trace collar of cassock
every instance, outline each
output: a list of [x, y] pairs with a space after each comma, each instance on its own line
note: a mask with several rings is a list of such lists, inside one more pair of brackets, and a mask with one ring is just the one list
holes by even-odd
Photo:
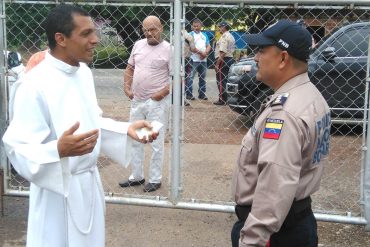
[[55, 67], [65, 72], [66, 73], [71, 74], [76, 72], [80, 67], [81, 66], [73, 66], [66, 63], [54, 57], [48, 52], [47, 51], [45, 58], [45, 59], [50, 61]]

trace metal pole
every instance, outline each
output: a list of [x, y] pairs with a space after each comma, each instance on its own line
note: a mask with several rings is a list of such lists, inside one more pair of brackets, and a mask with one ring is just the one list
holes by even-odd
[[[234, 204], [223, 205], [219, 204], [207, 203], [193, 201], [180, 201], [176, 204], [173, 204], [167, 200], [159, 197], [155, 197], [155, 199], [145, 198], [129, 198], [105, 196], [105, 200], [107, 203], [129, 205], [166, 208], [192, 210], [210, 212], [235, 213], [235, 208]], [[366, 220], [362, 217], [356, 217], [349, 215], [333, 215], [321, 213], [314, 213], [315, 218], [319, 221], [347, 224], [366, 225]], [[29, 192], [25, 191], [17, 191], [13, 190], [8, 193], [9, 196], [25, 197], [29, 196]]]
[[367, 136], [366, 134], [368, 130], [367, 125], [367, 120], [369, 116], [368, 112], [370, 107], [369, 102], [369, 83], [368, 78], [369, 78], [368, 74], [369, 70], [369, 57], [368, 55], [367, 65], [368, 71], [366, 72], [365, 85], [365, 95], [364, 106], [363, 113], [364, 111], [364, 116], [362, 120], [362, 125], [363, 129], [362, 134], [362, 150], [361, 157], [362, 163], [361, 161], [360, 188], [360, 201], [362, 213], [364, 212], [364, 207], [365, 203], [364, 196], [364, 173], [366, 165], [366, 156], [369, 145], [367, 145]]
[[[183, 35], [181, 35], [181, 69], [181, 95], [181, 110], [180, 131], [181, 134], [180, 137], [181, 148], [183, 148], [184, 142], [184, 131], [185, 111], [185, 106], [186, 100], [185, 96], [186, 76], [186, 60], [184, 54], [184, 47], [185, 49], [184, 43], [185, 41]], [[181, 30], [185, 30], [186, 24], [186, 7], [188, 6], [182, 3], [181, 26]], [[180, 186], [179, 188], [180, 194], [183, 190], [183, 184], [182, 167], [183, 163], [180, 163], [179, 175], [180, 177]], [[180, 148], [180, 160], [183, 160], [183, 154]]]
[[[370, 155], [369, 151], [370, 145], [370, 136], [369, 132], [370, 128], [369, 113], [368, 111], [367, 118], [367, 129], [366, 127], [367, 132], [366, 153], [366, 160], [364, 170], [363, 181], [362, 179], [363, 185], [363, 190], [364, 210], [365, 218], [367, 222], [366, 229], [368, 231], [370, 231]], [[367, 88], [370, 81], [370, 74], [369, 76], [370, 70], [370, 37], [369, 35], [368, 55], [367, 62], [366, 80]], [[370, 104], [370, 102], [368, 102], [368, 107]]]
[[312, 0], [297, 0], [293, 1], [289, 0], [247, 0], [249, 1], [241, 0], [225, 0], [221, 1], [215, 0], [196, 0], [198, 1], [190, 0], [183, 0], [183, 2], [195, 2], [199, 3], [218, 4], [233, 4], [242, 3], [242, 2], [249, 5], [252, 4], [266, 5], [267, 4], [291, 4], [289, 5], [296, 4], [300, 4], [304, 5], [306, 4], [310, 4], [337, 5], [346, 5], [353, 4], [357, 6], [359, 5], [368, 6], [370, 5], [370, 1], [366, 0], [324, 0], [316, 1], [316, 2]]
[[[3, 0], [0, 0], [0, 172], [1, 174], [0, 179], [1, 187], [0, 195], [1, 199], [0, 203], [2, 216], [4, 214], [3, 209], [3, 191], [6, 186], [4, 177], [6, 177], [7, 160], [2, 141], [1, 141], [4, 133], [7, 126], [7, 87], [5, 77], [6, 68], [5, 67], [5, 58], [4, 51], [6, 51], [5, 40], [4, 42], [5, 36], [5, 4]], [[5, 169], [5, 173], [3, 172]]]
[[[322, 0], [318, 1], [310, 0], [294, 0], [296, 1], [288, 0], [234, 0], [182, 0], [182, 2], [203, 3], [219, 5], [220, 4], [236, 4], [243, 3], [248, 5], [253, 4], [265, 5], [270, 4], [275, 5], [280, 4], [297, 5], [305, 5], [310, 4], [315, 5], [319, 4], [324, 5], [343, 5], [366, 6], [370, 6], [370, 2], [367, 0]], [[100, 5], [105, 4], [114, 5], [118, 5], [125, 4], [125, 1], [121, 0], [101, 0], [99, 1], [91, 1], [90, 5], [93, 4]], [[137, 3], [148, 3], [157, 5], [174, 1], [175, 0], [130, 0], [130, 2]], [[40, 1], [34, 0], [6, 0], [6, 2], [13, 3], [29, 3], [31, 4], [40, 3]], [[42, 4], [49, 3], [54, 4], [58, 2], [62, 2], [57, 0], [46, 0], [41, 2]], [[65, 3], [71, 4], [75, 2], [71, 0], [69, 1], [62, 1]]]
[[173, 5], [174, 11], [174, 29], [173, 42], [174, 46], [173, 65], [173, 88], [173, 114], [172, 145], [171, 168], [171, 191], [170, 198], [172, 203], [176, 204], [179, 198], [180, 176], [180, 135], [181, 137], [180, 129], [180, 125], [181, 111], [180, 107], [181, 93], [181, 79], [180, 75], [181, 67], [181, 4], [180, 0], [175, 0]]

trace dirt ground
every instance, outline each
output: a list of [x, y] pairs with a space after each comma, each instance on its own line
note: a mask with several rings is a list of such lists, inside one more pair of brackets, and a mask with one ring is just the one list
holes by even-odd
[[[186, 107], [182, 115], [183, 125], [181, 168], [182, 187], [181, 192], [182, 199], [201, 199], [207, 201], [216, 201], [227, 202], [231, 200], [230, 189], [231, 175], [241, 140], [247, 129], [244, 125], [246, 119], [231, 111], [227, 106], [217, 107], [211, 104], [217, 97], [217, 88], [210, 86], [215, 84], [212, 73], [208, 80], [208, 91], [209, 101], [192, 101], [190, 106]], [[230, 230], [236, 219], [235, 214], [214, 212], [173, 209], [115, 204], [107, 204], [106, 227], [106, 247], [165, 247], [169, 246], [186, 247], [230, 246]], [[349, 211], [355, 216], [360, 216], [359, 188], [361, 171], [361, 132], [346, 128], [340, 128], [333, 131], [332, 140], [331, 161], [326, 170], [320, 191], [313, 197], [315, 212], [328, 212], [342, 214]], [[0, 246], [9, 247], [25, 246], [28, 205], [28, 197], [5, 196], [3, 200], [4, 204], [4, 216], [0, 216]], [[123, 95], [121, 85], [122, 73], [107, 72], [95, 74], [99, 103], [107, 116], [120, 120], [128, 120], [129, 103]], [[365, 231], [364, 226], [318, 222], [319, 246], [324, 247], [370, 246], [370, 233]], [[99, 167], [105, 191], [116, 196], [145, 196], [141, 187], [123, 189], [118, 186], [118, 182], [128, 177], [129, 170], [118, 166], [108, 159], [101, 157], [99, 161]], [[171, 131], [167, 135], [165, 164], [163, 174], [162, 188], [150, 195], [156, 197], [168, 197], [169, 188]], [[13, 181], [15, 188], [25, 182], [15, 177]], [[146, 148], [146, 161], [150, 158]]]

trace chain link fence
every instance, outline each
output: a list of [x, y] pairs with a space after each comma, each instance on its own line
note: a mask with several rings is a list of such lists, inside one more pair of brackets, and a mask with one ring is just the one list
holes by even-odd
[[[195, 74], [193, 84], [193, 99], [181, 97], [181, 107], [173, 104], [172, 113], [181, 108], [179, 116], [172, 114], [166, 138], [162, 185], [160, 189], [151, 193], [144, 193], [141, 186], [122, 188], [117, 184], [130, 176], [130, 170], [119, 166], [103, 155], [99, 158], [99, 168], [108, 202], [228, 212], [234, 211], [230, 189], [232, 173], [241, 140], [246, 133], [262, 99], [270, 92], [256, 80], [253, 59], [254, 50], [249, 47], [242, 36], [246, 33], [258, 33], [281, 18], [300, 22], [312, 33], [314, 41], [309, 68], [311, 78], [329, 102], [335, 123], [332, 128], [330, 162], [325, 171], [320, 191], [313, 196], [314, 210], [318, 219], [345, 223], [366, 224], [364, 217], [364, 185], [363, 176], [367, 143], [365, 134], [367, 117], [368, 87], [365, 83], [370, 24], [370, 5], [361, 2], [321, 4], [313, 1], [299, 1], [295, 4], [287, 4], [276, 0], [266, 4], [248, 4], [236, 1], [230, 4], [201, 1], [181, 1], [181, 14], [178, 18], [174, 9], [177, 1], [134, 1], [130, 3], [117, 1], [86, 1], [78, 3], [88, 11], [94, 19], [101, 41], [96, 50], [92, 66], [99, 104], [104, 112], [104, 116], [123, 121], [129, 121], [131, 101], [123, 93], [123, 75], [129, 55], [135, 42], [143, 37], [141, 22], [147, 15], [157, 15], [164, 25], [164, 38], [174, 45], [175, 23], [190, 33], [192, 21], [197, 17], [202, 23], [204, 32], [209, 39], [212, 49], [207, 58], [205, 93], [208, 99], [199, 99], [199, 76]], [[33, 53], [46, 49], [46, 39], [42, 34], [41, 24], [47, 13], [56, 3], [52, 1], [13, 1], [4, 1], [6, 28], [3, 49], [20, 52], [24, 65]], [[225, 75], [227, 99], [227, 105], [213, 105], [219, 98], [220, 87], [216, 83], [214, 48], [221, 35], [218, 26], [219, 22], [228, 22], [235, 41], [234, 63]], [[27, 195], [28, 183], [13, 171], [10, 165], [5, 165], [5, 193], [13, 195]], [[180, 71], [181, 81], [174, 77], [172, 95], [179, 95], [177, 84], [181, 84], [181, 96], [185, 90], [185, 77], [189, 71], [185, 69]], [[7, 126], [7, 100], [2, 100], [3, 113], [0, 117], [2, 130]], [[174, 49], [174, 56], [181, 56], [183, 68], [187, 67], [184, 50]], [[145, 147], [145, 172], [147, 175], [150, 156], [150, 147]], [[1, 84], [2, 99], [9, 94], [5, 76]], [[180, 127], [180, 135], [173, 131], [175, 127]], [[176, 185], [174, 176], [179, 177], [179, 186]], [[181, 140], [178, 148], [174, 140]], [[6, 164], [6, 158], [2, 157], [2, 164]], [[177, 157], [176, 150], [180, 150], [180, 157]], [[180, 44], [186, 44], [182, 36]], [[248, 65], [253, 69], [246, 73]], [[176, 157], [181, 162], [177, 165]]]

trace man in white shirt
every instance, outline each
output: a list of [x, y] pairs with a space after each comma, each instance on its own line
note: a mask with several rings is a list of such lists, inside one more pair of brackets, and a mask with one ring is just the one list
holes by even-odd
[[[92, 19], [86, 11], [75, 6], [62, 4], [50, 11], [43, 25], [47, 35], [50, 52], [46, 53], [43, 61], [22, 77], [23, 82], [19, 87], [15, 96], [13, 119], [3, 137], [4, 147], [11, 162], [19, 174], [31, 182], [27, 238], [27, 247], [51, 246], [56, 247], [105, 247], [105, 205], [103, 189], [97, 165], [100, 148], [108, 155], [114, 153], [119, 155], [110, 158], [118, 158], [123, 163], [129, 162], [126, 149], [132, 143], [128, 136], [145, 143], [146, 139], [140, 140], [136, 134], [137, 130], [144, 127], [151, 127], [148, 122], [140, 121], [130, 124], [103, 118], [97, 102], [92, 73], [86, 64], [92, 62], [94, 49], [99, 40]], [[149, 138], [156, 138], [156, 134]]]
[[194, 19], [192, 23], [192, 27], [193, 31], [189, 33], [193, 37], [195, 48], [192, 53], [191, 58], [191, 63], [192, 67], [191, 74], [189, 78], [186, 82], [186, 86], [185, 91], [186, 95], [186, 99], [190, 100], [194, 100], [195, 98], [193, 95], [193, 81], [196, 73], [198, 72], [199, 77], [199, 81], [198, 98], [204, 100], [208, 100], [206, 93], [206, 82], [205, 77], [206, 79], [207, 65], [207, 57], [211, 49], [211, 48], [208, 36], [205, 33], [201, 32], [202, 26], [202, 22], [198, 19]]

